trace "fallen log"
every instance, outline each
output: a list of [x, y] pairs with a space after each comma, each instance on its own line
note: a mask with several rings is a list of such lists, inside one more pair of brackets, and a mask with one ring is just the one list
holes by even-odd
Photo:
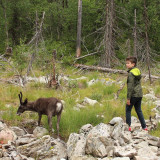
[[[75, 64], [74, 66], [78, 68], [89, 70], [94, 70], [106, 72], [112, 73], [116, 73], [123, 74], [127, 75], [127, 71], [123, 70], [114, 69], [101, 67], [97, 66], [90, 66], [79, 64]], [[156, 79], [160, 79], [160, 77], [158, 76], [153, 76], [152, 74], [151, 78]], [[143, 77], [148, 78], [150, 77], [146, 74], [142, 74]]]

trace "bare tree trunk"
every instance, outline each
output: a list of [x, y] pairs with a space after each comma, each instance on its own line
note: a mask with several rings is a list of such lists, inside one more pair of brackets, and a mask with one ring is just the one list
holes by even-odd
[[129, 57], [131, 54], [131, 50], [130, 39], [128, 39], [127, 42], [128, 54]]
[[52, 61], [53, 65], [53, 75], [52, 75], [49, 83], [49, 87], [56, 87], [57, 88], [56, 76], [55, 71], [56, 73], [55, 69], [56, 71], [56, 64], [55, 66], [56, 62], [56, 53], [57, 55], [56, 50], [54, 50], [53, 53], [53, 57]]
[[114, 54], [113, 35], [113, 31], [114, 15], [114, 0], [106, 0], [106, 19], [105, 34], [104, 40], [105, 50], [105, 54], [101, 56], [101, 59], [100, 66], [107, 67], [111, 67], [111, 59]]
[[78, 16], [77, 31], [77, 43], [76, 52], [76, 56], [77, 58], [80, 57], [81, 53], [81, 34], [82, 20], [82, 0], [78, 0]]
[[[78, 64], [73, 65], [77, 68], [79, 68], [87, 70], [93, 70], [107, 72], [112, 73], [116, 73], [123, 74], [127, 75], [127, 71], [123, 70], [115, 69], [107, 68], [96, 66], [90, 66], [79, 64]], [[150, 76], [154, 79], [160, 79], [160, 77], [158, 76]], [[142, 74], [143, 77], [148, 78], [148, 74]]]
[[34, 40], [35, 42], [35, 50], [32, 55], [31, 58], [31, 59], [28, 66], [27, 71], [26, 77], [27, 76], [28, 76], [32, 68], [32, 64], [35, 58], [35, 57], [38, 53], [38, 45], [40, 38], [40, 37], [42, 34], [42, 29], [45, 13], [44, 11], [43, 14], [42, 19], [40, 25], [38, 23], [38, 16], [36, 11], [36, 32], [34, 36], [30, 42], [28, 43], [31, 44]]
[[144, 0], [144, 12], [145, 26], [145, 34], [146, 48], [146, 60], [148, 68], [148, 72], [149, 76], [150, 84], [152, 83], [151, 75], [150, 66], [150, 57], [149, 48], [150, 50], [149, 44], [148, 29], [148, 17], [146, 4], [146, 0]]
[[[5, 25], [6, 37], [6, 45], [7, 47], [6, 48], [10, 47], [9, 46], [9, 42], [8, 29], [7, 19], [6, 8], [2, 1], [3, 0], [0, 0], [0, 3], [3, 9], [4, 17], [5, 21]], [[6, 2], [6, 1], [5, 0], [5, 2]]]
[[136, 8], [134, 11], [134, 51], [133, 55], [137, 58], [137, 28], [136, 15]]

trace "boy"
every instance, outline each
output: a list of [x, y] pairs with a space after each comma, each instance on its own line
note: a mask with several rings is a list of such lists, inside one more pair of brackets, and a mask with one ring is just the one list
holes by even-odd
[[146, 125], [141, 108], [141, 104], [143, 93], [142, 95], [141, 78], [141, 73], [139, 69], [137, 68], [136, 67], [137, 61], [136, 57], [129, 57], [127, 58], [126, 59], [126, 66], [128, 69], [127, 87], [127, 96], [126, 113], [126, 122], [129, 126], [129, 131], [131, 131], [131, 112], [133, 105], [135, 108], [135, 110], [137, 114], [141, 124], [142, 128], [143, 129], [147, 131], [149, 130], [146, 127]]

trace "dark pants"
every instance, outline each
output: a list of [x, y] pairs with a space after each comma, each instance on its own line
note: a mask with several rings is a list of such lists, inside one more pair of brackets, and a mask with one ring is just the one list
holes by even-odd
[[140, 97], [131, 97], [130, 103], [132, 104], [130, 105], [126, 105], [126, 122], [130, 127], [131, 123], [131, 112], [133, 105], [135, 108], [135, 110], [137, 114], [140, 121], [141, 125], [143, 129], [146, 128], [146, 125], [143, 115], [141, 108], [141, 104], [142, 98]]

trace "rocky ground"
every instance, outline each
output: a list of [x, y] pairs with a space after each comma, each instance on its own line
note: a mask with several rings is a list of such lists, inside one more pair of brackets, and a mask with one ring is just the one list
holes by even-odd
[[[79, 134], [75, 133], [70, 134], [69, 138], [67, 143], [59, 139], [55, 139], [49, 135], [47, 129], [40, 127], [36, 127], [33, 132], [33, 134], [29, 134], [21, 128], [17, 127], [9, 127], [4, 123], [0, 122], [0, 135], [1, 139], [0, 152], [0, 160], [11, 160], [9, 159], [18, 160], [31, 160], [35, 159], [42, 160], [42, 159], [49, 160], [104, 160], [133, 160], [160, 160], [160, 138], [149, 135], [147, 131], [142, 130], [140, 125], [138, 121], [135, 117], [132, 117], [132, 130], [130, 133], [128, 130], [128, 126], [124, 123], [123, 119], [119, 117], [115, 117], [107, 124], [101, 123], [94, 127], [90, 124], [86, 124], [80, 129]], [[152, 124], [146, 120], [148, 128], [152, 127], [153, 123], [157, 123], [155, 119]]]

